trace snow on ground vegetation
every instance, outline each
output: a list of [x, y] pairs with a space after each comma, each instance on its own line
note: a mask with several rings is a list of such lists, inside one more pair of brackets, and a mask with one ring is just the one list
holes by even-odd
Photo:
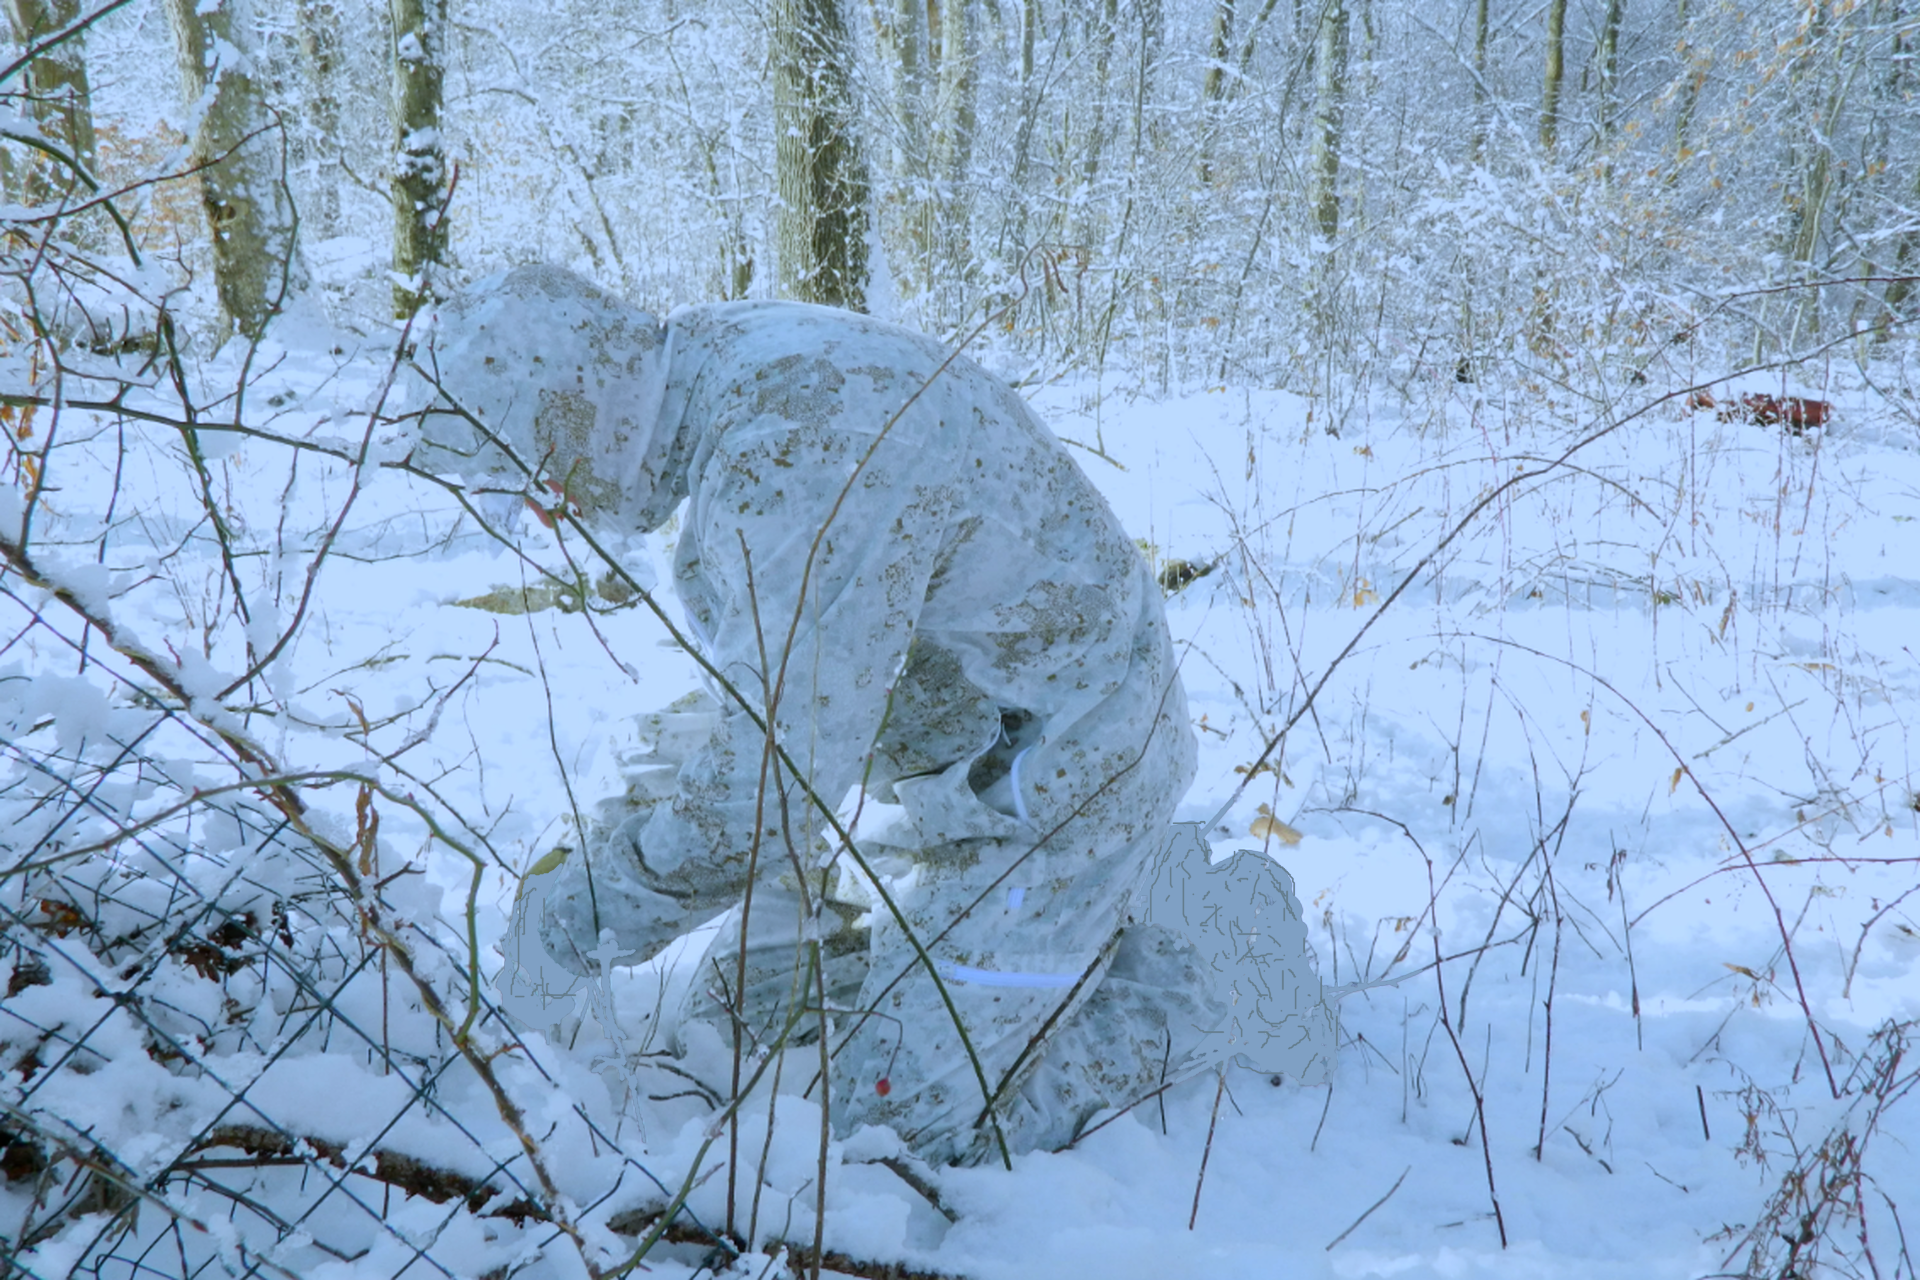
[[[575, 1276], [643, 1260], [653, 1276], [773, 1275], [823, 1242], [828, 1273], [893, 1262], [943, 1277], [1912, 1275], [1920, 1230], [1920, 1123], [1911, 1035], [1920, 1010], [1920, 771], [1909, 725], [1920, 712], [1920, 463], [1911, 401], [1838, 376], [1803, 386], [1771, 374], [1715, 389], [1830, 400], [1831, 421], [1801, 433], [1686, 407], [1686, 377], [1603, 401], [1558, 387], [1433, 381], [1336, 404], [1243, 386], [1144, 396], [1111, 378], [1037, 388], [1033, 398], [1162, 572], [1203, 755], [1181, 819], [1210, 822], [1215, 855], [1262, 847], [1293, 874], [1326, 984], [1345, 989], [1333, 1084], [1309, 1089], [1239, 1068], [1183, 1083], [1056, 1152], [968, 1170], [916, 1167], [884, 1131], [823, 1140], [811, 1045], [743, 1062], [738, 1108], [729, 1054], [710, 1042], [670, 1058], [642, 974], [594, 988], [551, 1036], [512, 1027], [490, 1006], [519, 877], [621, 781], [636, 717], [697, 688], [699, 669], [635, 592], [660, 576], [671, 531], [599, 544], [630, 576], [613, 573], [558, 510], [483, 511], [404, 471], [389, 353], [290, 325], [256, 355], [244, 403], [206, 398], [190, 431], [163, 380], [114, 413], [66, 407], [9, 425], [59, 436], [44, 466], [0, 491], [9, 566], [0, 581], [0, 911], [7, 931], [0, 1027], [0, 1246], [18, 1275]], [[233, 351], [192, 372], [193, 386], [236, 386]]]

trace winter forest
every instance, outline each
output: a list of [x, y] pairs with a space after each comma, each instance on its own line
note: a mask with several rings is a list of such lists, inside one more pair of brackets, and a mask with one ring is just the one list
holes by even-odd
[[[1877, 0], [7, 0], [0, 119], [0, 1277], [756, 1277], [1920, 1277], [1920, 339], [1920, 6]], [[1314, 1070], [1251, 1050], [1092, 1116], [1061, 1149], [930, 1165], [887, 1128], [835, 1129], [825, 1095], [838, 1010], [820, 998], [770, 1034], [685, 1032], [674, 1012], [704, 989], [698, 938], [637, 966], [530, 990], [523, 878], [582, 841], [601, 797], [643, 792], [711, 695], [751, 700], [707, 663], [673, 596], [674, 535], [598, 529], [559, 480], [486, 496], [420, 463], [428, 317], [475, 281], [545, 261], [658, 315], [717, 300], [801, 300], [870, 313], [963, 352], [1025, 397], [1113, 509], [1161, 592], [1199, 743], [1199, 775], [1177, 812], [1217, 868], [1251, 849], [1285, 890], [1268, 922], [1331, 1036]], [[876, 914], [916, 884], [865, 860], [860, 797], [807, 795], [823, 875], [856, 866]], [[1233, 997], [1274, 1026], [1305, 1027], [1244, 979]], [[825, 964], [817, 930], [795, 949], [797, 975]]]

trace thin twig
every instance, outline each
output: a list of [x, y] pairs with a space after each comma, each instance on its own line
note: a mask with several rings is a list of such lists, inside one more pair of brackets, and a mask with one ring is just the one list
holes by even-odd
[[1607, 691], [1638, 718], [1659, 741], [1677, 765], [1678, 776], [1684, 776], [1712, 812], [1761, 891], [1771, 911], [1795, 987], [1797, 1001], [1823, 1067], [1832, 1097], [1838, 1099], [1843, 1095], [1826, 1048], [1825, 1039], [1813, 1011], [1793, 944], [1793, 938], [1777, 899], [1744, 838], [1665, 731], [1651, 717], [1600, 673], [1511, 639], [1475, 635], [1476, 639], [1512, 647], [1544, 660], [1556, 662], [1588, 677]]
[[[1503, 1215], [1497, 1193], [1490, 1149], [1490, 1140], [1485, 1115], [1484, 1099], [1479, 1083], [1475, 1080], [1448, 1013], [1442, 969], [1439, 964], [1438, 930], [1433, 930], [1433, 945], [1436, 959], [1435, 972], [1439, 998], [1439, 1019], [1455, 1052], [1473, 1097], [1483, 1153], [1487, 1183], [1498, 1232], [1503, 1250], [1508, 1244]], [[1431, 897], [1437, 901], [1437, 887], [1434, 883], [1431, 858], [1426, 860]]]
[[1389, 1190], [1366, 1210], [1347, 1228], [1326, 1245], [1324, 1251], [1330, 1251], [1349, 1236], [1356, 1229], [1373, 1213], [1385, 1204], [1397, 1190], [1411, 1170], [1410, 1164], [1396, 1180]]
[[1218, 1069], [1218, 1084], [1211, 1114], [1206, 1142], [1197, 1177], [1189, 1223], [1189, 1231], [1194, 1230], [1202, 1190], [1209, 1160], [1222, 1096], [1224, 1092], [1226, 1068], [1223, 1063]]

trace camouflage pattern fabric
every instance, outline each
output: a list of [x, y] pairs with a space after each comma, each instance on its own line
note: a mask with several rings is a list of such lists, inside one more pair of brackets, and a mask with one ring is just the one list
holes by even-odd
[[[591, 523], [626, 532], [658, 528], [684, 500], [672, 584], [705, 657], [770, 722], [783, 759], [745, 709], [723, 696], [709, 737], [653, 795], [612, 807], [584, 850], [545, 878], [543, 941], [562, 964], [586, 972], [605, 932], [633, 964], [739, 901], [752, 878], [783, 906], [785, 938], [820, 937], [832, 953], [867, 952], [857, 1015], [836, 1018], [835, 1120], [890, 1123], [929, 1158], [980, 1159], [988, 1102], [1017, 1147], [1052, 1143], [1163, 1067], [1139, 1063], [1142, 1044], [1164, 1045], [1169, 1003], [1202, 1022], [1222, 1016], [1210, 986], [1143, 998], [1140, 992], [1191, 983], [1199, 962], [1184, 938], [1124, 939], [1195, 766], [1195, 744], [1158, 589], [1112, 511], [1018, 394], [972, 361], [914, 333], [849, 312], [778, 302], [686, 308], [663, 325], [562, 270], [533, 266], [487, 281], [445, 306], [417, 361], [479, 426], [449, 411], [429, 414], [415, 461], [485, 486], [567, 496]], [[857, 876], [843, 876], [807, 789], [835, 806], [855, 787], [898, 814], [870, 851], [905, 868], [896, 900], [957, 1005], [989, 1085], [984, 1092], [931, 977], [888, 912], [863, 914]], [[777, 941], [750, 927], [755, 954], [774, 954]], [[725, 1015], [772, 1021], [743, 1001]], [[1086, 1037], [1094, 1013], [1108, 1034]], [[1072, 1063], [1049, 1046], [1074, 1044]]]

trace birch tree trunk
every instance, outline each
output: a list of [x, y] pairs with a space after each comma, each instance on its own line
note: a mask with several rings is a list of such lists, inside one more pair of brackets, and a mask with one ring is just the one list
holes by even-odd
[[1338, 235], [1340, 221], [1338, 195], [1343, 97], [1347, 68], [1349, 17], [1345, 0], [1325, 0], [1318, 33], [1316, 61], [1316, 88], [1312, 153], [1313, 213], [1319, 232], [1330, 240]]
[[837, 0], [776, 0], [772, 23], [777, 185], [781, 204], [777, 220], [778, 284], [784, 297], [863, 311], [869, 274], [867, 239], [868, 178], [855, 135], [850, 71], [850, 46]]
[[1545, 75], [1540, 123], [1540, 138], [1542, 149], [1551, 155], [1557, 144], [1560, 102], [1564, 76], [1564, 40], [1567, 0], [1550, 0], [1547, 15], [1545, 62]]
[[191, 144], [212, 239], [216, 289], [223, 308], [241, 335], [256, 339], [292, 293], [305, 286], [306, 276], [297, 241], [298, 218], [285, 177], [285, 131], [268, 111], [254, 82], [248, 50], [253, 37], [244, 0], [166, 0], [189, 114], [198, 123]]
[[393, 314], [403, 320], [437, 297], [447, 260], [448, 233], [445, 216], [448, 192], [448, 173], [441, 130], [446, 36], [446, 0], [391, 0], [392, 32], [392, 114], [396, 136], [391, 189], [393, 212]]
[[[95, 133], [91, 112], [91, 91], [84, 58], [83, 37], [74, 37], [41, 54], [22, 71], [22, 86], [29, 100], [25, 105], [47, 139], [69, 155], [84, 171], [92, 175], [96, 157]], [[7, 7], [14, 40], [24, 49], [71, 26], [80, 18], [80, 0], [8, 0]], [[36, 205], [56, 197], [72, 181], [42, 157], [26, 167], [18, 192], [25, 204]]]

